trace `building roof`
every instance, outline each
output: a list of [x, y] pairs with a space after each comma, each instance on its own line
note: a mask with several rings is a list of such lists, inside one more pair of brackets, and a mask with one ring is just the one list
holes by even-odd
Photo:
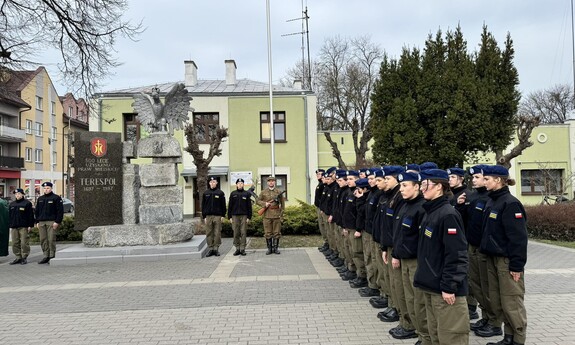
[[12, 71], [6, 72], [5, 76], [7, 76], [6, 81], [0, 84], [0, 101], [6, 102], [19, 107], [31, 108], [31, 106], [21, 98], [21, 92], [30, 82], [43, 67], [39, 67], [36, 71]]
[[[186, 86], [187, 90], [192, 94], [199, 95], [236, 95], [249, 93], [250, 94], [269, 94], [269, 84], [248, 79], [238, 79], [235, 85], [227, 85], [225, 80], [198, 80], [196, 86]], [[159, 87], [161, 94], [168, 93], [176, 83], [183, 83], [182, 80], [177, 82], [173, 82], [130, 88], [120, 89], [98, 93], [101, 95], [127, 95], [141, 92], [150, 93], [152, 88]], [[308, 94], [312, 93], [311, 91], [291, 88], [278, 85], [273, 85], [273, 92], [284, 94]]]

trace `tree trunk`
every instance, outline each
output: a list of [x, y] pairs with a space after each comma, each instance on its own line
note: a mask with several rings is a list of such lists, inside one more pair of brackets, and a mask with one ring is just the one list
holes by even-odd
[[337, 159], [338, 163], [338, 167], [342, 169], [347, 169], [347, 166], [343, 160], [341, 156], [341, 152], [339, 150], [337, 143], [336, 143], [332, 140], [331, 135], [329, 132], [324, 132], [325, 137], [326, 139], [329, 143], [332, 149], [332, 153], [333, 157]]
[[520, 115], [518, 119], [519, 123], [517, 129], [517, 137], [519, 142], [516, 146], [512, 148], [510, 152], [506, 154], [503, 153], [503, 150], [499, 150], [495, 152], [496, 156], [496, 160], [497, 164], [501, 165], [509, 169], [511, 166], [511, 160], [516, 157], [520, 155], [527, 148], [534, 144], [529, 139], [534, 128], [538, 126], [540, 122], [540, 118], [536, 116]]

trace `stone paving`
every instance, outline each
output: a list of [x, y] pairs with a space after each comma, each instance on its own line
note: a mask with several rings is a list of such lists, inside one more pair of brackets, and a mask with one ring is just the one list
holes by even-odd
[[[0, 257], [0, 344], [98, 344], [115, 345], [152, 344], [156, 345], [187, 344], [414, 344], [413, 340], [394, 340], [387, 331], [396, 324], [381, 323], [376, 316], [378, 311], [370, 306], [367, 298], [361, 298], [336, 272], [315, 248], [282, 249], [282, 254], [266, 256], [264, 250], [249, 250], [246, 257], [234, 257], [230, 239], [225, 239], [221, 248], [222, 256], [194, 260], [95, 264], [72, 267], [37, 265], [42, 255], [35, 245], [27, 265], [8, 265], [14, 256]], [[572, 324], [575, 319], [575, 250], [531, 242], [528, 249], [528, 262], [526, 270], [526, 303], [528, 310], [528, 344], [575, 344], [575, 329]], [[494, 341], [471, 335], [470, 344], [476, 345]]]

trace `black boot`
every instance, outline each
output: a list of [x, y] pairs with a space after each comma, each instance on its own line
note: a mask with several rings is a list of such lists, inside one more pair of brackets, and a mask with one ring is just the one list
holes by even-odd
[[280, 254], [279, 247], [279, 238], [275, 239], [274, 240], [273, 249], [275, 254]]
[[241, 252], [239, 248], [237, 248], [235, 252], [234, 251], [233, 256], [237, 256], [241, 254]]
[[501, 341], [497, 342], [490, 342], [485, 345], [511, 345], [515, 344], [513, 340], [513, 335], [511, 335], [505, 334], [503, 339]]
[[272, 246], [272, 239], [270, 238], [271, 239], [266, 239], [267, 246], [267, 250], [266, 255], [268, 255], [272, 254], [273, 251]]
[[470, 320], [478, 319], [479, 318], [479, 314], [477, 312], [477, 306], [475, 305], [468, 305], [468, 308]]

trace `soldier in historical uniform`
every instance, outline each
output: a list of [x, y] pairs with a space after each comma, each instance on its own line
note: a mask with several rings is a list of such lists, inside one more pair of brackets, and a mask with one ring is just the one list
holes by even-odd
[[221, 244], [221, 234], [222, 220], [226, 214], [226, 206], [225, 193], [218, 188], [218, 182], [216, 177], [212, 176], [209, 179], [209, 188], [203, 193], [202, 200], [202, 218], [204, 221], [206, 228], [206, 239], [209, 250], [206, 256], [220, 256], [219, 247]]
[[10, 265], [19, 264], [23, 265], [27, 263], [27, 258], [30, 252], [29, 239], [29, 233], [34, 226], [34, 215], [32, 203], [24, 197], [24, 189], [19, 188], [14, 191], [16, 199], [9, 205], [9, 225], [11, 230], [12, 244], [12, 249], [16, 259], [10, 263]]
[[234, 244], [236, 251], [232, 254], [236, 256], [240, 255], [245, 256], [246, 254], [245, 249], [246, 245], [247, 225], [251, 219], [252, 213], [251, 193], [245, 190], [244, 189], [244, 181], [241, 177], [236, 180], [236, 187], [237, 189], [230, 194], [228, 209], [228, 219], [231, 219], [233, 232]]
[[268, 188], [262, 190], [256, 203], [265, 209], [263, 216], [264, 235], [266, 239], [268, 249], [266, 255], [274, 253], [276, 254], [280, 254], [279, 247], [279, 241], [281, 237], [281, 223], [283, 219], [283, 213], [285, 206], [284, 199], [281, 192], [276, 187], [276, 180], [275, 176], [269, 176], [267, 179]]
[[63, 220], [63, 202], [60, 196], [53, 193], [52, 190], [53, 184], [50, 182], [44, 182], [42, 185], [44, 194], [37, 199], [35, 211], [36, 225], [39, 231], [40, 242], [44, 257], [38, 264], [48, 264], [50, 260], [55, 257], [56, 249], [56, 232]]

